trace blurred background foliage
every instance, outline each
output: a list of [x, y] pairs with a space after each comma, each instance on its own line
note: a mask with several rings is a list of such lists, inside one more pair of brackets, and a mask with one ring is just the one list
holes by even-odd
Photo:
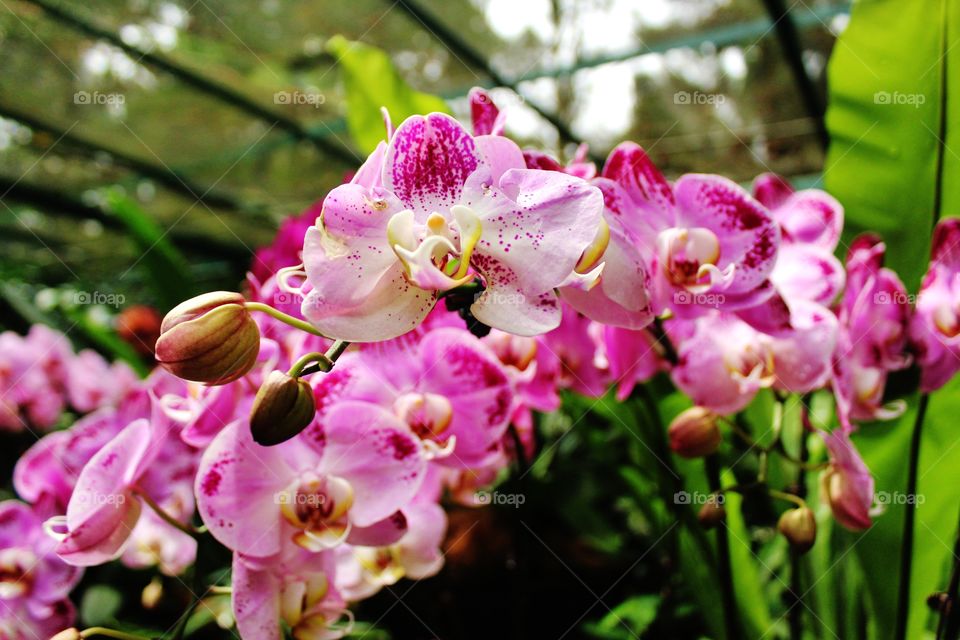
[[[517, 90], [497, 89], [493, 97], [510, 112], [508, 131], [525, 142], [569, 158], [580, 140], [600, 159], [621, 139], [638, 140], [670, 175], [696, 170], [720, 172], [745, 182], [764, 169], [815, 180], [824, 162], [817, 124], [798, 89], [769, 8], [778, 1], [742, 0], [549, 0], [518, 3], [501, 0], [393, 2], [385, 0], [356, 0], [351, 2], [94, 0], [87, 2], [6, 0], [0, 10], [0, 237], [3, 243], [0, 276], [5, 280], [122, 294], [129, 300], [170, 306], [151, 285], [150, 265], [102, 190], [109, 186], [158, 225], [165, 241], [183, 253], [193, 288], [235, 287], [251, 257], [251, 249], [269, 242], [279, 221], [318, 200], [356, 166], [370, 142], [351, 138], [347, 121], [380, 116], [351, 110], [343, 79], [351, 66], [337, 62], [351, 47], [336, 48], [336, 35], [384, 50], [401, 78], [417, 90], [445, 98], [456, 115], [465, 116], [467, 90], [474, 85], [516, 84]], [[795, 2], [789, 18], [801, 37], [796, 55], [822, 95], [825, 63], [849, 8], [844, 0]], [[373, 91], [391, 84], [371, 71], [366, 79]], [[560, 132], [529, 105], [534, 104], [562, 127]], [[450, 37], [472, 49], [464, 53]]]

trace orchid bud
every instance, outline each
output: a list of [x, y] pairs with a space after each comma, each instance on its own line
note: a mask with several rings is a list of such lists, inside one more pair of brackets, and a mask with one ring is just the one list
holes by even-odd
[[185, 301], [169, 312], [161, 324], [161, 335], [156, 344], [156, 359], [168, 371], [183, 379], [217, 385], [227, 384], [245, 375], [255, 364], [260, 348], [259, 329], [246, 308], [242, 295], [230, 292], [211, 292]]
[[688, 458], [704, 457], [712, 454], [717, 450], [722, 439], [715, 415], [706, 408], [697, 406], [686, 410], [674, 418], [668, 429], [670, 448], [678, 455]]
[[856, 477], [838, 465], [831, 464], [829, 468], [821, 474], [820, 481], [821, 491], [824, 501], [829, 504], [834, 517], [840, 524], [849, 529], [855, 531], [868, 529], [872, 522], [870, 512], [873, 500], [872, 486], [867, 483], [858, 482]]
[[50, 640], [82, 640], [83, 636], [79, 630], [75, 628], [70, 628], [62, 631], [51, 637]]
[[813, 512], [807, 507], [800, 507], [785, 511], [781, 516], [778, 522], [778, 529], [787, 539], [796, 552], [805, 553], [813, 546], [816, 539], [816, 522]]
[[281, 371], [272, 371], [260, 388], [253, 403], [250, 419], [251, 432], [254, 440], [264, 446], [276, 445], [297, 435], [310, 424], [316, 413], [314, 394], [308, 382], [302, 379], [293, 377]]
[[698, 522], [706, 529], [712, 529], [726, 519], [726, 510], [722, 503], [722, 499], [715, 495], [711, 495], [703, 505], [698, 513]]

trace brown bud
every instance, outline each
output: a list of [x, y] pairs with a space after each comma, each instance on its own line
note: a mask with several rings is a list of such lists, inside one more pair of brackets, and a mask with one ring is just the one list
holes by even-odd
[[698, 519], [701, 525], [706, 529], [712, 529], [726, 519], [726, 510], [722, 503], [722, 498], [715, 495], [711, 495], [701, 508], [698, 514]]
[[253, 403], [250, 419], [251, 431], [254, 440], [264, 446], [276, 445], [297, 435], [310, 424], [316, 413], [313, 389], [305, 380], [292, 377], [282, 371], [272, 371], [260, 388]]
[[683, 457], [690, 458], [704, 457], [713, 454], [718, 448], [722, 438], [717, 422], [716, 416], [706, 408], [696, 406], [686, 410], [674, 418], [668, 429], [668, 435], [671, 449], [677, 454]]
[[778, 529], [787, 539], [793, 548], [799, 553], [805, 553], [814, 545], [816, 538], [816, 522], [813, 512], [807, 507], [800, 507], [787, 510], [781, 516], [778, 522]]
[[260, 341], [259, 329], [244, 305], [244, 299], [239, 293], [225, 292], [212, 292], [194, 298], [182, 303], [169, 312], [161, 324], [161, 335], [156, 344], [156, 359], [165, 368], [178, 377], [188, 380], [217, 385], [229, 383], [248, 373], [255, 363], [259, 353]]

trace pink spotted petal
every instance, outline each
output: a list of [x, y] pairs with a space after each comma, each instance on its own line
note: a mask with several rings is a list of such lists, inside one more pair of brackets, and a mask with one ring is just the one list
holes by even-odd
[[411, 284], [405, 279], [402, 267], [398, 261], [381, 279], [365, 299], [355, 306], [348, 308], [337, 308], [321, 293], [315, 290], [310, 292], [304, 302], [301, 310], [305, 318], [327, 336], [355, 342], [365, 342], [391, 339], [416, 328], [434, 307], [437, 293], [425, 291]]
[[232, 567], [232, 604], [240, 637], [261, 640], [281, 640], [281, 634], [279, 622], [281, 614], [281, 582], [274, 572], [257, 567], [255, 563], [248, 563], [242, 554], [235, 552]]
[[347, 309], [360, 305], [396, 263], [397, 259], [387, 239], [386, 227], [389, 219], [404, 208], [402, 204], [386, 192], [371, 190], [356, 184], [346, 184], [336, 188], [327, 195], [323, 205], [322, 226], [313, 226], [308, 229], [304, 243], [303, 260], [308, 282], [334, 309]]
[[482, 135], [475, 138], [476, 146], [489, 170], [489, 176], [490, 184], [498, 184], [504, 173], [510, 169], [522, 169], [526, 167], [523, 153], [515, 142], [506, 137], [495, 135]]
[[729, 265], [734, 265], [733, 281], [727, 291], [732, 293], [749, 291], [762, 284], [773, 270], [780, 242], [780, 229], [767, 210], [734, 182], [719, 176], [695, 174], [681, 176], [674, 187], [680, 219], [678, 226], [689, 228], [701, 227], [713, 231], [720, 243], [720, 261], [716, 266], [722, 270]]
[[635, 207], [640, 209], [653, 227], [658, 230], [673, 227], [675, 222], [674, 212], [676, 200], [672, 187], [642, 148], [631, 142], [624, 142], [617, 146], [610, 154], [600, 175], [617, 183], [625, 190]]
[[398, 511], [384, 519], [365, 527], [356, 526], [352, 528], [346, 543], [357, 546], [389, 546], [400, 540], [408, 531], [408, 521], [403, 511]]
[[564, 287], [560, 290], [564, 300], [580, 312], [593, 320], [604, 324], [636, 330], [644, 328], [652, 322], [654, 314], [648, 289], [650, 278], [640, 250], [623, 236], [611, 234], [610, 242], [602, 259], [604, 265], [599, 284], [586, 291], [572, 287]]
[[771, 210], [775, 209], [780, 206], [794, 193], [794, 189], [786, 179], [774, 173], [764, 173], [755, 178], [753, 184], [753, 197], [764, 206]]
[[843, 227], [844, 213], [842, 205], [830, 195], [820, 190], [810, 189], [794, 193], [779, 207], [772, 210], [773, 216], [780, 225], [786, 242], [814, 245], [831, 252], [836, 248]]
[[801, 394], [821, 388], [828, 384], [832, 375], [832, 358], [836, 348], [839, 326], [836, 316], [828, 309], [814, 302], [799, 300], [793, 302], [791, 312], [791, 325], [793, 330], [789, 335], [775, 339], [772, 343], [775, 377], [773, 386], [784, 391]]
[[302, 471], [316, 468], [319, 461], [317, 456], [297, 438], [272, 447], [262, 447], [253, 441], [247, 421], [237, 421], [229, 425], [216, 436], [204, 453], [196, 477], [195, 492], [201, 517], [215, 538], [230, 549], [258, 557], [270, 556], [280, 551], [282, 534], [280, 505], [276, 496], [293, 482]]
[[784, 297], [777, 292], [765, 301], [755, 306], [740, 310], [735, 312], [738, 317], [756, 330], [769, 335], [781, 335], [789, 333], [792, 329], [790, 309]]
[[440, 441], [444, 442], [451, 437], [457, 438], [453, 456], [441, 460], [444, 464], [463, 467], [481, 467], [497, 450], [497, 445], [507, 429], [514, 406], [514, 396], [507, 373], [494, 354], [484, 345], [467, 332], [456, 329], [438, 329], [427, 335], [421, 346], [424, 371], [423, 389], [445, 397], [450, 401], [453, 411], [451, 423], [441, 435]]
[[633, 330], [607, 325], [603, 330], [604, 348], [611, 376], [617, 384], [617, 399], [622, 401], [628, 398], [636, 385], [652, 378], [665, 364], [661, 358], [663, 347], [657, 343], [650, 332], [645, 330]]
[[412, 116], [401, 124], [390, 141], [384, 164], [384, 186], [403, 202], [405, 207], [426, 215], [436, 211], [445, 211], [460, 201], [464, 183], [467, 179], [481, 164], [481, 157], [472, 138], [455, 119], [440, 113], [432, 113], [426, 116]]
[[948, 269], [955, 273], [960, 272], [960, 218], [950, 218], [939, 222], [934, 231], [932, 243], [931, 259], [934, 264]]
[[815, 245], [805, 244], [784, 244], [780, 247], [777, 263], [770, 278], [780, 293], [788, 300], [802, 299], [830, 305], [843, 289], [845, 280], [845, 272], [842, 264], [831, 252]]
[[474, 136], [491, 135], [499, 136], [503, 133], [504, 119], [502, 114], [486, 91], [478, 87], [473, 87], [468, 94], [470, 103], [473, 132]]
[[325, 426], [326, 443], [322, 459], [322, 467], [330, 474], [341, 477], [349, 482], [354, 492], [354, 503], [349, 512], [351, 521], [357, 526], [369, 526], [388, 517], [401, 508], [415, 495], [424, 477], [426, 466], [419, 439], [391, 413], [373, 404], [345, 400], [333, 407], [326, 415]]
[[376, 148], [356, 172], [350, 182], [356, 184], [369, 188], [383, 187], [383, 166], [387, 148], [387, 143], [380, 141]]
[[410, 529], [398, 545], [398, 560], [404, 568], [406, 577], [417, 580], [435, 575], [443, 565], [443, 556], [441, 548], [447, 529], [447, 519], [445, 511], [436, 503], [425, 501], [418, 501], [407, 507], [405, 511], [410, 523]]

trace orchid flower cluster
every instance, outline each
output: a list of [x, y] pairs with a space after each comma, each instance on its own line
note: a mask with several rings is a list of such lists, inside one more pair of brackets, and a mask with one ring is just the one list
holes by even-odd
[[[867, 529], [874, 514], [873, 479], [850, 439], [859, 423], [898, 416], [905, 405], [886, 396], [889, 375], [918, 365], [922, 391], [940, 388], [960, 367], [960, 224], [945, 220], [936, 230], [930, 268], [916, 299], [884, 262], [881, 239], [863, 235], [847, 246], [845, 264], [835, 257], [843, 225], [842, 205], [819, 189], [795, 191], [785, 179], [766, 173], [755, 180], [752, 193], [719, 175], [685, 175], [668, 182], [640, 146], [627, 142], [615, 147], [600, 171], [581, 155], [566, 167], [542, 152], [523, 150], [503, 133], [504, 118], [484, 91], [471, 91], [472, 133], [444, 113], [410, 117], [393, 130], [348, 182], [331, 190], [320, 206], [285, 224], [273, 246], [260, 252], [244, 293], [216, 292], [187, 301], [166, 315], [155, 351], [161, 366], [142, 382], [94, 362], [92, 355], [71, 356], [60, 337], [35, 327], [29, 337], [0, 336], [2, 412], [45, 429], [68, 404], [85, 415], [68, 428], [45, 435], [19, 460], [13, 482], [23, 502], [4, 502], [0, 631], [28, 624], [45, 634], [73, 623], [68, 594], [82, 568], [114, 560], [178, 576], [196, 560], [198, 536], [210, 535], [234, 554], [229, 587], [236, 626], [246, 640], [280, 640], [284, 627], [300, 640], [340, 638], [352, 627], [351, 605], [404, 578], [422, 579], [440, 571], [447, 523], [443, 503], [476, 504], [475, 492], [495, 483], [509, 465], [535, 457], [534, 415], [559, 409], [562, 389], [598, 399], [613, 385], [619, 400], [656, 375], [667, 376], [694, 404], [669, 424], [669, 444], [677, 455], [699, 458], [718, 451], [726, 424], [765, 388], [782, 397], [820, 392], [835, 397], [837, 426], [804, 424], [823, 439], [830, 458], [821, 473], [822, 494], [840, 525]], [[813, 545], [816, 525], [804, 499], [771, 490], [796, 504], [782, 516], [779, 528], [798, 551]], [[715, 502], [700, 514], [704, 525], [724, 516]], [[86, 373], [55, 377], [75, 363]], [[62, 638], [87, 637], [72, 628]]]

